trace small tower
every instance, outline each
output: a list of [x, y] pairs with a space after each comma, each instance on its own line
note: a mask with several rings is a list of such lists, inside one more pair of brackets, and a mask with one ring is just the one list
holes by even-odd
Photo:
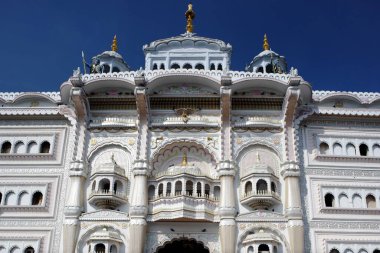
[[246, 67], [246, 71], [261, 73], [276, 73], [280, 74], [288, 72], [287, 71], [287, 64], [284, 56], [281, 56], [275, 52], [270, 49], [270, 47], [268, 39], [266, 34], [264, 35], [263, 46], [263, 50], [259, 55], [255, 56], [251, 63]]
[[117, 54], [118, 47], [116, 34], [113, 39], [111, 47], [111, 51], [106, 51], [92, 58], [92, 62], [90, 68], [90, 72], [91, 74], [96, 73], [107, 73], [120, 72], [129, 71], [129, 67], [125, 61], [124, 61], [122, 56], [118, 53]]

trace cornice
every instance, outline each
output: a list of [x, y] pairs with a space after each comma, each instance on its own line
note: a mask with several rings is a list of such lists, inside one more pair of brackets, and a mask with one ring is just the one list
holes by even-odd
[[353, 99], [363, 104], [370, 104], [380, 99], [380, 93], [364, 92], [357, 92], [337, 91], [331, 91], [315, 90], [312, 95], [313, 99], [313, 101], [317, 102], [321, 102], [326, 99], [336, 97], [345, 97]]
[[6, 102], [7, 103], [13, 103], [20, 98], [26, 96], [35, 96], [44, 97], [49, 100], [55, 103], [57, 103], [61, 102], [61, 99], [60, 92], [0, 92], [0, 101], [2, 100]]

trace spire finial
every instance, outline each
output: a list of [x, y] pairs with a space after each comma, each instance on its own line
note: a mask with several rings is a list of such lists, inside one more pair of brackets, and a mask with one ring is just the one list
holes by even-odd
[[192, 3], [189, 3], [188, 8], [188, 9], [185, 14], [187, 22], [186, 31], [189, 33], [193, 33], [193, 21], [195, 18], [195, 12], [193, 11], [193, 7]]
[[116, 52], [118, 49], [117, 42], [117, 38], [115, 34], [114, 36], [111, 48], [112, 50], [112, 51]]
[[264, 34], [263, 49], [265, 50], [269, 50], [270, 48], [270, 46], [268, 42], [267, 36], [268, 35]]

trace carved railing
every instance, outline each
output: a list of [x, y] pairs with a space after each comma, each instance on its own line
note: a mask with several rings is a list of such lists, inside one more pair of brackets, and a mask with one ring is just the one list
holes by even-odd
[[242, 199], [245, 199], [251, 197], [273, 197], [277, 199], [280, 199], [280, 197], [277, 192], [265, 190], [258, 190], [256, 191], [252, 191], [246, 192], [242, 195]]
[[187, 197], [199, 199], [206, 199], [212, 201], [218, 202], [219, 200], [219, 196], [216, 196], [212, 194], [195, 193], [192, 191], [174, 191], [176, 192], [164, 193], [153, 196], [149, 199], [149, 201], [153, 201], [161, 199], [175, 198], [178, 197]]
[[122, 191], [118, 191], [104, 190], [100, 190], [96, 191], [92, 191], [90, 195], [90, 198], [94, 196], [113, 196], [121, 198], [123, 198], [123, 199], [127, 197], [126, 193]]

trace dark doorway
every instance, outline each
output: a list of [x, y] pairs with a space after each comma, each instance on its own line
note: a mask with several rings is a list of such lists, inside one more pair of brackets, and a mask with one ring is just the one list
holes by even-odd
[[192, 239], [184, 238], [180, 238], [182, 239], [175, 239], [161, 247], [157, 250], [157, 253], [209, 253], [209, 250], [204, 246], [202, 242], [197, 242], [196, 240]]

